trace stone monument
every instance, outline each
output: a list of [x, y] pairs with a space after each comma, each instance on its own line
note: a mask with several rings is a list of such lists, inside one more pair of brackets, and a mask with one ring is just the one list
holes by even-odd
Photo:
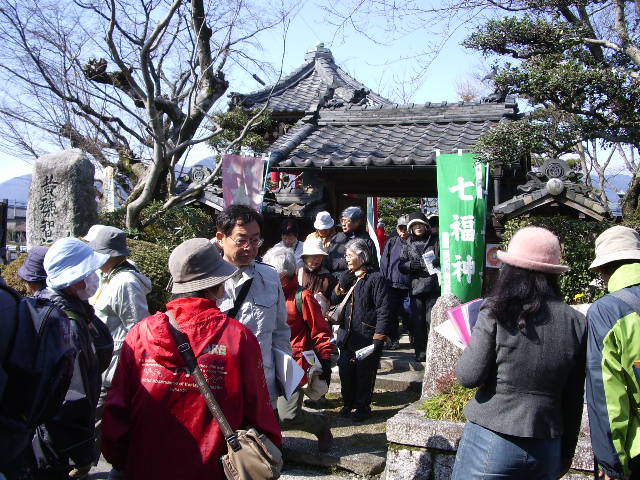
[[83, 236], [92, 225], [97, 223], [97, 209], [94, 182], [94, 166], [84, 153], [79, 148], [44, 155], [36, 160], [29, 195], [27, 210], [27, 246], [29, 250], [34, 246], [51, 244], [57, 239], [69, 236]]
[[441, 393], [439, 386], [441, 383], [455, 377], [455, 371], [457, 363], [462, 353], [462, 350], [448, 341], [445, 337], [435, 331], [436, 327], [448, 320], [446, 311], [460, 304], [459, 298], [452, 294], [445, 294], [439, 297], [432, 309], [430, 330], [426, 354], [426, 366], [423, 380], [422, 393], [422, 397], [430, 397]]

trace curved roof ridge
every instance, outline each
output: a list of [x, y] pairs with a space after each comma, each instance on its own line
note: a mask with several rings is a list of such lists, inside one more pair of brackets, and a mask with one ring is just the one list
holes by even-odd
[[[289, 74], [277, 81], [273, 90], [273, 95], [281, 92], [297, 84], [302, 80], [306, 78], [314, 72], [315, 60], [313, 59], [304, 63]], [[274, 85], [273, 83], [264, 87], [245, 94], [237, 92], [230, 92], [228, 96], [232, 98], [236, 98], [240, 97], [244, 100], [250, 99], [253, 103], [257, 103], [264, 99], [265, 101]]]

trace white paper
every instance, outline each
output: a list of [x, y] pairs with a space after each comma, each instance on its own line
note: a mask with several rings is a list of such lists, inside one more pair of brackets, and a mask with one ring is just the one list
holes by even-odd
[[435, 259], [435, 254], [431, 249], [422, 255], [422, 258], [426, 266], [429, 275], [433, 275], [435, 274], [440, 275], [440, 269], [434, 266], [433, 263]]
[[361, 360], [371, 355], [374, 349], [374, 345], [372, 344], [355, 351], [355, 355], [357, 360]]
[[460, 340], [456, 329], [449, 319], [435, 327], [435, 331], [447, 339], [451, 343], [464, 351], [465, 346]]
[[311, 351], [303, 351], [302, 353], [307, 362], [312, 366], [316, 365], [320, 363], [318, 358], [313, 350], [309, 350]]
[[304, 371], [290, 355], [278, 349], [273, 348], [276, 371], [276, 376], [281, 385], [285, 398], [289, 400], [299, 384], [304, 375]]

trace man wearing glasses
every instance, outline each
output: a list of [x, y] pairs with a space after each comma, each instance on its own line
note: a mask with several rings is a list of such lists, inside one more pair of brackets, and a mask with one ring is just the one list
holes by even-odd
[[263, 221], [261, 215], [249, 207], [242, 205], [231, 205], [218, 215], [216, 223], [217, 229], [216, 237], [217, 243], [222, 250], [224, 259], [238, 268], [237, 272], [225, 282], [225, 295], [219, 303], [219, 308], [249, 328], [256, 336], [262, 351], [264, 372], [273, 408], [277, 405], [278, 390], [276, 382], [273, 349], [278, 349], [291, 355], [290, 330], [287, 321], [285, 300], [278, 273], [273, 267], [254, 261], [263, 242], [261, 235]]

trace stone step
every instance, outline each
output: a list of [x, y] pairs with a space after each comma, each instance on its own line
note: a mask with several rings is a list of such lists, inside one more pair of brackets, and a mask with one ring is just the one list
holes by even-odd
[[361, 475], [369, 476], [379, 474], [384, 470], [386, 462], [386, 450], [382, 450], [371, 452], [361, 452], [345, 450], [344, 448], [338, 449], [334, 448], [330, 452], [322, 453], [317, 450], [316, 441], [312, 439], [300, 437], [286, 436], [283, 439], [283, 457], [286, 463], [290, 463], [324, 467], [337, 467]]

